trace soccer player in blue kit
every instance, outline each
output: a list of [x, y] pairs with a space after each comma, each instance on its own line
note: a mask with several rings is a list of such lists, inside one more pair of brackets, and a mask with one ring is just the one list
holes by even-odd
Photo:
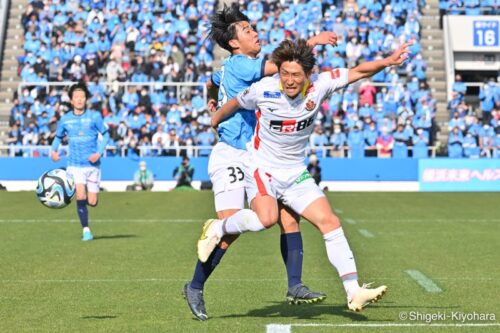
[[[56, 134], [51, 147], [51, 159], [56, 162], [60, 160], [58, 149], [62, 139], [67, 135], [69, 146], [69, 151], [67, 167], [67, 171], [74, 179], [76, 187], [77, 211], [83, 231], [82, 241], [89, 241], [94, 239], [88, 224], [88, 213], [87, 204], [93, 207], [97, 206], [100, 181], [101, 177], [100, 166], [100, 159], [109, 140], [109, 133], [107, 128], [100, 113], [86, 109], [86, 103], [89, 96], [89, 92], [85, 83], [78, 83], [71, 86], [68, 93], [73, 110], [62, 116], [57, 125]], [[103, 135], [100, 143], [99, 141], [99, 134]]]
[[[257, 58], [261, 48], [257, 33], [249, 23], [248, 17], [239, 11], [238, 6], [234, 4], [230, 7], [225, 6], [211, 18], [210, 38], [223, 48], [231, 52], [231, 56], [224, 60], [221, 70], [212, 76], [211, 82], [219, 87], [218, 98], [218, 106], [222, 105], [255, 82], [263, 77], [277, 73], [277, 66], [263, 58]], [[246, 146], [251, 139], [256, 125], [255, 113], [242, 110], [220, 124], [218, 128], [219, 141], [215, 146], [210, 156], [208, 170], [213, 185], [215, 208], [219, 219], [233, 219], [243, 222], [247, 220], [244, 208], [245, 195], [243, 167], [243, 159], [247, 153]], [[298, 222], [300, 217], [285, 206], [280, 206], [281, 252], [286, 267], [288, 279], [287, 299], [291, 304], [312, 303], [324, 300], [326, 295], [309, 290], [301, 281], [303, 248]], [[193, 279], [184, 286], [183, 293], [193, 314], [200, 320], [208, 320], [203, 297], [203, 286], [218, 264], [228, 247], [239, 235], [228, 235], [222, 239], [213, 252], [207, 257], [200, 256], [195, 268]], [[323, 32], [307, 41], [310, 46], [336, 43], [336, 34], [329, 32]]]

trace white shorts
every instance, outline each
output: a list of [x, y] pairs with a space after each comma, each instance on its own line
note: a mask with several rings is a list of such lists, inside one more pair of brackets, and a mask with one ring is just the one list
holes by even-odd
[[247, 165], [246, 187], [249, 204], [256, 197], [257, 193], [264, 195], [269, 195], [281, 201], [297, 213], [301, 215], [306, 208], [314, 201], [319, 198], [326, 196], [308, 172], [305, 166], [291, 169], [252, 167]]
[[94, 166], [86, 167], [80, 167], [68, 166], [66, 172], [72, 176], [76, 184], [83, 184], [87, 186], [87, 191], [93, 193], [99, 193], [100, 188], [101, 174], [100, 168]]
[[213, 187], [215, 207], [217, 212], [229, 209], [244, 209], [245, 186], [244, 161], [248, 155], [248, 151], [234, 148], [223, 142], [219, 142], [214, 147], [210, 156], [208, 166], [208, 173]]

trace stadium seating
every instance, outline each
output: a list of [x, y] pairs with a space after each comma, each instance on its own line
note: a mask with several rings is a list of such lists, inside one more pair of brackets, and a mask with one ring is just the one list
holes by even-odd
[[[185, 5], [179, 1], [144, 1], [140, 3], [130, 0], [65, 2], [61, 0], [51, 2], [31, 1], [22, 19], [25, 34], [24, 55], [19, 58], [19, 74], [24, 82], [30, 82], [13, 101], [8, 142], [13, 156], [30, 155], [31, 151], [19, 148], [26, 144], [47, 145], [53, 140], [57, 118], [69, 108], [68, 97], [62, 86], [40, 86], [45, 82], [87, 80], [91, 91], [90, 108], [101, 111], [110, 128], [113, 141], [108, 155], [139, 154], [143, 155], [178, 154], [184, 146], [182, 153], [207, 155], [216, 138], [209, 127], [209, 115], [199, 88], [177, 88], [153, 83], [207, 82], [214, 65], [213, 45], [206, 39], [209, 16], [213, 13], [215, 1], [205, 0]], [[271, 53], [283, 38], [307, 38], [325, 30], [335, 31], [339, 37], [338, 46], [316, 47], [320, 71], [337, 67], [350, 66], [385, 56], [406, 41], [414, 41], [411, 60], [402, 68], [383, 71], [354, 88], [349, 88], [324, 103], [316, 121], [319, 134], [311, 138], [310, 149], [323, 156], [373, 156], [374, 143], [383, 136], [391, 136], [396, 142], [397, 156], [406, 157], [418, 146], [422, 156], [427, 156], [426, 148], [435, 144], [436, 125], [433, 120], [436, 112], [436, 102], [426, 82], [426, 61], [421, 57], [420, 32], [421, 3], [415, 0], [359, 1], [286, 1], [281, 3], [274, 1], [240, 1], [241, 7], [252, 21], [262, 39], [262, 55]], [[117, 82], [135, 83], [125, 87]], [[401, 134], [396, 130], [402, 124]]]

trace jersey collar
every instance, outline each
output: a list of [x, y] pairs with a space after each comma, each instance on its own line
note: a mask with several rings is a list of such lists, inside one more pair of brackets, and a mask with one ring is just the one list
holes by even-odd
[[[310, 81], [308, 80], [307, 79], [302, 90], [299, 97], [304, 98], [310, 85]], [[280, 92], [284, 93], [282, 94], [289, 98], [284, 92], [284, 90], [281, 81], [282, 80], [278, 80], [278, 84]], [[295, 98], [297, 98], [296, 96]]]

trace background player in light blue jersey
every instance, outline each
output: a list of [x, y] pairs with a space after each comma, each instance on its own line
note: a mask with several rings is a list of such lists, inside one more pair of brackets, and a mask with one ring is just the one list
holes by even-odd
[[[261, 48], [257, 33], [249, 23], [248, 17], [240, 12], [237, 5], [233, 4], [230, 8], [226, 6], [212, 17], [211, 24], [210, 38], [223, 48], [231, 52], [231, 56], [225, 59], [220, 72], [212, 76], [212, 83], [219, 87], [218, 104], [221, 105], [263, 77], [277, 73], [277, 67], [265, 58], [257, 58]], [[213, 185], [215, 208], [219, 219], [234, 219], [243, 222], [247, 220], [247, 211], [243, 211], [245, 198], [243, 161], [247, 153], [246, 146], [251, 139], [256, 123], [255, 113], [241, 110], [220, 124], [218, 128], [219, 140], [212, 151], [209, 161], [208, 172]], [[287, 300], [294, 304], [319, 302], [327, 297], [323, 294], [310, 291], [301, 281], [303, 248], [302, 239], [298, 225], [299, 217], [286, 207], [280, 205], [281, 252], [287, 270], [288, 282]], [[229, 235], [223, 238], [211, 255], [198, 260], [192, 280], [185, 285], [183, 291], [193, 314], [200, 320], [208, 320], [203, 297], [203, 286], [220, 261], [229, 245], [236, 239], [238, 235]], [[312, 46], [319, 44], [336, 44], [336, 34], [329, 32], [323, 32], [307, 41]]]
[[[108, 128], [104, 123], [100, 113], [86, 109], [86, 102], [89, 96], [89, 93], [85, 83], [78, 83], [71, 86], [68, 93], [73, 110], [62, 116], [57, 125], [56, 136], [52, 144], [51, 151], [51, 158], [56, 162], [60, 160], [58, 149], [62, 139], [66, 134], [69, 145], [69, 152], [67, 168], [67, 172], [74, 177], [76, 188], [77, 211], [83, 230], [83, 235], [82, 240], [87, 241], [92, 240], [93, 236], [88, 225], [88, 213], [87, 204], [93, 207], [97, 206], [100, 181], [101, 177], [100, 168], [100, 159], [109, 140]], [[99, 134], [102, 134], [102, 139], [99, 143]]]

